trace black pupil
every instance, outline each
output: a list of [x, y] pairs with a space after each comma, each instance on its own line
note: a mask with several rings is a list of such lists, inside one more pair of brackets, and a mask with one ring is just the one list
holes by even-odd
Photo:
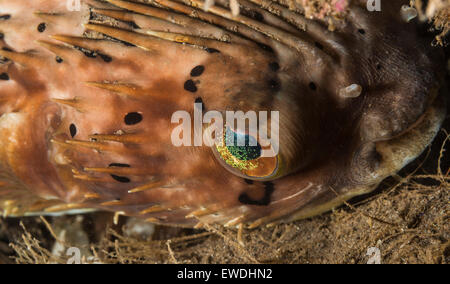
[[[234, 132], [227, 128], [226, 133], [225, 142], [228, 149], [231, 154], [236, 158], [242, 161], [247, 161], [256, 159], [261, 156], [261, 147], [254, 138], [246, 134], [239, 134]], [[238, 146], [238, 138], [244, 138], [245, 142], [244, 146]]]

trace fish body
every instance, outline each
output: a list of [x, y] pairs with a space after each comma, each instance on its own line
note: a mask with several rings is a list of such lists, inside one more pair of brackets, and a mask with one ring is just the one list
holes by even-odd
[[[329, 31], [327, 19], [308, 19], [300, 7], [291, 11], [283, 2], [240, 1], [240, 14], [236, 16], [229, 11], [227, 1], [219, 1], [206, 12], [199, 0], [187, 1], [154, 0], [154, 4], [117, 0], [80, 2], [79, 10], [70, 11], [65, 0], [1, 0], [0, 5], [1, 59], [0, 104], [0, 206], [5, 216], [11, 216], [104, 210], [145, 218], [151, 222], [190, 227], [208, 223], [217, 223], [229, 226], [247, 225], [251, 228], [271, 222], [290, 221], [315, 215], [328, 210], [357, 195], [370, 192], [385, 178], [397, 172], [421, 153], [433, 140], [445, 116], [445, 101], [441, 86], [440, 56], [417, 31], [415, 24], [404, 21], [400, 13], [404, 0], [385, 3], [381, 14], [367, 11], [365, 1], [354, 1], [346, 7], [345, 16], [334, 24], [334, 32]], [[208, 111], [278, 112], [279, 154], [265, 159], [253, 150], [210, 146], [174, 146], [172, 135], [177, 125], [172, 119], [174, 112], [184, 111], [194, 116], [196, 103], [202, 103], [203, 115]]]

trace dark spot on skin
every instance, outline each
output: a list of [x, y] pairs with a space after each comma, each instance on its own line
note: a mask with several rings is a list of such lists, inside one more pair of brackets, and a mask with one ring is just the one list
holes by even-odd
[[259, 43], [257, 43], [258, 46], [264, 50], [270, 52], [270, 53], [274, 53], [274, 50], [272, 49], [273, 48], [265, 44]]
[[136, 47], [136, 45], [132, 44], [132, 43], [121, 40], [110, 36], [104, 35], [104, 38], [112, 41], [121, 43], [125, 45], [126, 46], [132, 47]]
[[7, 15], [9, 14], [5, 15], [1, 15], [0, 17], [0, 20], [9, 20], [11, 17], [11, 15]]
[[4, 38], [4, 34], [2, 33], [0, 33], [0, 40], [3, 40]]
[[201, 97], [199, 97], [195, 99], [195, 103], [201, 103], [202, 105], [202, 111], [205, 111], [205, 106]]
[[133, 113], [129, 113], [125, 116], [124, 121], [126, 125], [134, 125], [140, 123], [143, 119], [142, 115], [141, 114], [136, 112], [131, 112]]
[[321, 43], [317, 42], [315, 42], [315, 46], [320, 49], [323, 50], [324, 48], [324, 47]]
[[73, 124], [71, 124], [69, 128], [71, 137], [74, 138], [77, 133], [77, 129], [75, 125]]
[[[119, 176], [111, 174], [111, 177], [115, 180], [122, 183], [129, 183], [130, 181], [130, 179], [126, 177]], [[129, 168], [130, 166], [131, 165], [120, 163], [112, 163], [108, 166], [111, 167], [116, 167]]]
[[208, 53], [212, 53], [210, 54], [215, 53], [220, 53], [220, 51], [216, 49], [212, 48], [207, 48], [205, 49]]
[[201, 65], [199, 65], [192, 69], [191, 74], [192, 77], [197, 77], [202, 75], [205, 70], [205, 67]]
[[271, 200], [271, 196], [275, 189], [274, 184], [271, 182], [264, 182], [264, 190], [265, 192], [264, 197], [259, 200], [254, 200], [249, 197], [246, 193], [241, 194], [238, 199], [242, 204], [251, 205], [262, 206], [266, 206], [270, 204]]
[[41, 33], [43, 33], [46, 29], [46, 24], [44, 23], [40, 23], [37, 28], [37, 30]]
[[130, 178], [118, 176], [116, 175], [112, 175], [111, 173], [111, 177], [115, 180], [122, 183], [128, 183], [132, 180], [128, 179]]
[[[0, 55], [0, 63], [3, 64], [8, 62], [9, 60], [9, 59], [5, 57], [1, 57]], [[6, 47], [2, 47], [2, 50], [12, 52], [12, 50], [10, 48]]]
[[0, 80], [2, 80], [6, 81], [10, 80], [10, 78], [8, 74], [6, 73], [1, 73], [0, 76]]
[[86, 50], [82, 50], [82, 51], [86, 57], [92, 58], [96, 58], [97, 56], [95, 52]]
[[[94, 138], [91, 137], [90, 140], [94, 142], [98, 141], [98, 139]], [[99, 134], [97, 133], [92, 134], [95, 136]]]
[[317, 87], [315, 83], [314, 82], [310, 82], [309, 87], [310, 89], [314, 91], [317, 90]]
[[198, 89], [194, 81], [193, 80], [189, 80], [185, 82], [184, 87], [185, 90], [193, 93], [197, 92]]
[[100, 57], [104, 62], [109, 63], [112, 61], [112, 57], [108, 55], [100, 53], [93, 51], [78, 47], [74, 47], [84, 53], [85, 56], [91, 58], [97, 58], [97, 56], [101, 56]]
[[244, 178], [245, 183], [249, 184], [250, 185], [251, 185], [255, 182], [253, 180], [245, 179]]
[[104, 62], [109, 63], [112, 61], [112, 57], [108, 55], [102, 54], [99, 53], [98, 55], [102, 58]]
[[279, 81], [274, 79], [272, 79], [268, 81], [270, 88], [275, 91], [279, 91], [281, 87], [281, 85]]
[[252, 10], [250, 11], [249, 12], [249, 16], [254, 19], [258, 21], [263, 22], [264, 20], [264, 16], [260, 13], [258, 11]]
[[381, 70], [382, 68], [381, 64], [377, 64], [376, 67], [377, 70]]
[[358, 32], [363, 35], [367, 32], [363, 29], [358, 29]]
[[279, 71], [280, 67], [278, 63], [276, 62], [271, 62], [273, 63], [269, 63], [269, 67], [271, 71], [275, 72]]
[[119, 42], [121, 42], [125, 45], [129, 47], [137, 47], [137, 46], [131, 43], [124, 41], [120, 41], [119, 39]]
[[129, 22], [125, 22], [132, 27], [134, 29], [140, 29], [142, 28], [135, 23], [136, 22], [131, 21]]
[[130, 166], [129, 164], [117, 163], [112, 163], [108, 166], [111, 167], [124, 167], [129, 168]]
[[62, 63], [63, 61], [63, 59], [61, 57], [57, 56], [56, 57], [56, 62], [58, 63]]

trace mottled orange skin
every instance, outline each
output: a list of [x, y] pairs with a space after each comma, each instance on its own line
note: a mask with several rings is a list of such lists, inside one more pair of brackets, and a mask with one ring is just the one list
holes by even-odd
[[[399, 14], [400, 7], [405, 1], [390, 1], [384, 5], [382, 14], [364, 11], [365, 2], [350, 4], [344, 21], [338, 22], [334, 33], [328, 31], [323, 21], [307, 20], [299, 14], [282, 10], [299, 25], [293, 25], [250, 2], [240, 3], [262, 15], [264, 19], [249, 21], [244, 14], [234, 19], [219, 10], [223, 17], [172, 1], [160, 0], [161, 5], [177, 10], [179, 14], [153, 7], [111, 0], [111, 5], [82, 0], [82, 11], [68, 13], [63, 0], [0, 1], [0, 15], [12, 15], [9, 20], [0, 20], [0, 30], [4, 35], [1, 45], [13, 51], [0, 50], [0, 56], [11, 59], [0, 66], [0, 73], [8, 73], [9, 80], [0, 81], [0, 205], [6, 215], [38, 214], [86, 208], [108, 210], [167, 224], [193, 226], [199, 223], [219, 223], [231, 226], [246, 223], [253, 227], [268, 222], [301, 218], [325, 211], [351, 197], [372, 190], [386, 177], [394, 173], [423, 151], [437, 132], [444, 116], [443, 97], [438, 95], [439, 81], [438, 58], [432, 57], [428, 41], [418, 36], [415, 25], [403, 22]], [[171, 142], [172, 114], [180, 109], [193, 113], [194, 100], [201, 97], [207, 110], [280, 111], [280, 146], [285, 172], [276, 180], [250, 182], [232, 174], [219, 164], [209, 147], [174, 147]], [[149, 36], [145, 31], [161, 31], [203, 37], [204, 46], [219, 52]], [[338, 91], [352, 84], [362, 85], [363, 91], [358, 98], [343, 98]], [[143, 120], [136, 125], [126, 125], [123, 117], [132, 112], [141, 113]], [[191, 70], [200, 64], [206, 68], [202, 76], [191, 78]], [[198, 89], [195, 93], [187, 91], [183, 85], [192, 78]], [[106, 15], [122, 21], [114, 21], [114, 28], [103, 17], [100, 25], [98, 15]], [[154, 188], [135, 193], [128, 191], [152, 183]], [[95, 56], [87, 56], [73, 46], [96, 52]], [[188, 17], [194, 9], [201, 20]], [[279, 71], [268, 67], [275, 62], [279, 64]], [[108, 167], [119, 162], [130, 167]], [[45, 22], [45, 31], [39, 32], [37, 27]], [[261, 33], [251, 28], [263, 24]], [[123, 40], [119, 43], [101, 35]], [[127, 178], [119, 181], [110, 174]], [[77, 128], [72, 138], [71, 124]], [[261, 44], [268, 46], [273, 50], [262, 49]], [[273, 88], [273, 79], [280, 85]], [[213, 39], [227, 39], [228, 43]], [[299, 29], [306, 24], [306, 31]]]

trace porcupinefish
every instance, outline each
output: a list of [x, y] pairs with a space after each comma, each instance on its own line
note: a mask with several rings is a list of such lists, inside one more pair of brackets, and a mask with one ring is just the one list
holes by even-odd
[[[322, 213], [355, 196], [371, 192], [385, 178], [397, 172], [423, 152], [436, 135], [445, 116], [445, 96], [442, 91], [442, 58], [418, 32], [415, 21], [406, 22], [400, 10], [408, 1], [384, 1], [381, 12], [368, 12], [365, 1], [338, 1], [345, 11], [329, 31], [329, 16], [313, 19], [306, 17], [301, 3], [289, 8], [287, 1], [239, 0], [240, 13], [236, 13], [236, 0], [230, 12], [228, 0], [219, 0], [205, 12], [202, 0], [108, 1], [81, 0], [77, 9], [68, 9], [67, 0], [0, 0], [0, 208], [5, 216], [69, 213], [103, 210], [144, 218], [150, 222], [189, 227], [215, 223], [233, 227], [244, 225], [250, 228], [273, 222], [288, 222]], [[178, 125], [171, 120], [173, 114], [181, 109], [193, 115], [196, 103], [202, 103], [202, 111], [279, 112], [279, 152], [271, 157], [261, 156], [261, 146], [174, 146], [170, 137]], [[228, 128], [223, 132], [224, 140], [239, 135]], [[246, 140], [259, 140], [246, 134]]]

